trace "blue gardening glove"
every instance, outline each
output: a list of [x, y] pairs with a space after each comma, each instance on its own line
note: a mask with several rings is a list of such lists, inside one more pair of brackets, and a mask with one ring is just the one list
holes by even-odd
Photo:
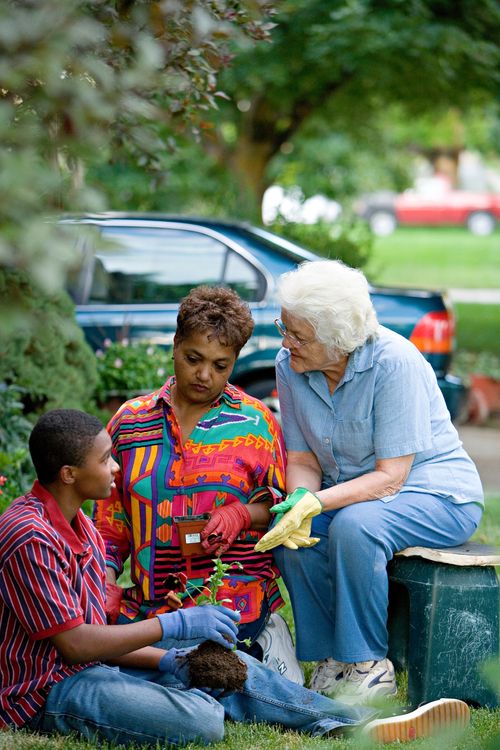
[[187, 655], [191, 649], [179, 649], [171, 648], [161, 658], [158, 667], [159, 671], [169, 673], [173, 675], [185, 685], [189, 687], [190, 682], [189, 667], [187, 659]]
[[323, 508], [321, 501], [315, 494], [304, 488], [297, 488], [281, 503], [274, 506], [270, 509], [271, 513], [279, 514], [278, 521], [259, 541], [255, 546], [254, 550], [263, 552], [280, 545], [284, 545], [296, 550], [299, 546], [313, 546], [307, 542], [310, 532], [310, 526], [304, 522], [321, 513]]
[[189, 640], [194, 639], [211, 640], [218, 643], [226, 648], [230, 649], [236, 644], [238, 628], [237, 624], [241, 618], [239, 613], [223, 606], [204, 605], [156, 615], [161, 623], [164, 639], [169, 638], [177, 640]]

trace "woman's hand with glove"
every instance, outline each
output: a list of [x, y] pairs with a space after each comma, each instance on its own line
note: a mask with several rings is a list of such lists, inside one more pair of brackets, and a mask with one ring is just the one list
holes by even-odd
[[245, 505], [238, 501], [232, 503], [220, 506], [211, 511], [211, 516], [201, 533], [202, 545], [207, 554], [215, 554], [217, 556], [224, 554], [230, 547], [241, 532], [251, 527], [251, 517], [249, 512]]
[[278, 520], [271, 530], [266, 533], [255, 546], [255, 551], [266, 551], [280, 545], [284, 545], [292, 549], [304, 546], [311, 546], [319, 540], [310, 537], [311, 525], [306, 522], [322, 512], [323, 507], [319, 498], [312, 492], [304, 488], [297, 488], [282, 502], [269, 509], [271, 513], [277, 514]]
[[157, 615], [163, 630], [163, 639], [171, 638], [178, 641], [196, 639], [211, 640], [229, 649], [235, 645], [237, 638], [238, 624], [241, 614], [223, 606], [204, 605]]
[[123, 588], [117, 584], [106, 581], [106, 595], [105, 610], [109, 624], [115, 624], [120, 613], [120, 608], [123, 592]]
[[295, 550], [301, 547], [311, 547], [317, 544], [321, 540], [316, 537], [311, 537], [311, 527], [312, 519], [307, 517], [300, 525], [298, 529], [290, 534], [282, 543], [282, 545], [290, 549]]

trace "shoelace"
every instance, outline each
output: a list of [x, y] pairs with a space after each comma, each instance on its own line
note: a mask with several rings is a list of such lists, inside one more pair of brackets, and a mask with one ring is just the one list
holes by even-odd
[[333, 677], [337, 669], [336, 663], [329, 659], [327, 659], [318, 665], [316, 674], [314, 678], [315, 684], [319, 685], [320, 687], [329, 683]]
[[[354, 663], [348, 664], [344, 672], [344, 679], [349, 682], [357, 683], [361, 683], [365, 678], [368, 673], [375, 665], [378, 661], [372, 661], [371, 663], [369, 662]], [[362, 665], [367, 665], [366, 670], [361, 670], [358, 668]]]

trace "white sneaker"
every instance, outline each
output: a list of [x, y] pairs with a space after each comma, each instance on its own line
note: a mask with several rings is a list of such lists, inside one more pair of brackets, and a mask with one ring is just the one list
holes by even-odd
[[387, 658], [378, 661], [374, 660], [348, 664], [342, 679], [337, 682], [338, 686], [335, 692], [335, 698], [345, 703], [358, 703], [369, 702], [382, 696], [393, 695], [397, 694], [397, 688], [393, 663]]
[[269, 669], [278, 673], [282, 676], [300, 685], [304, 685], [304, 675], [295, 654], [294, 646], [288, 626], [282, 617], [276, 613], [272, 613], [264, 629], [257, 639], [257, 643], [262, 647], [263, 653], [263, 658], [262, 663]]
[[465, 702], [455, 699], [441, 699], [423, 705], [410, 713], [371, 721], [362, 728], [362, 735], [369, 738], [373, 741], [387, 743], [399, 741], [403, 742], [419, 738], [432, 736], [446, 730], [451, 731], [463, 730], [470, 723], [470, 710]]
[[338, 661], [330, 657], [319, 662], [316, 666], [313, 672], [310, 683], [310, 689], [316, 692], [330, 695], [335, 691], [340, 680], [342, 679], [344, 671], [349, 665]]

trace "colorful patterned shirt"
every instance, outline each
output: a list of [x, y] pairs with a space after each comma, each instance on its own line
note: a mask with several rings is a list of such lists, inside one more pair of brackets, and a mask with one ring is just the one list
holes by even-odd
[[32, 491], [14, 501], [0, 517], [0, 727], [22, 726], [42, 708], [50, 686], [83, 669], [87, 664], [67, 665], [50, 641], [50, 637], [83, 624], [105, 625], [105, 561], [103, 543], [90, 520], [79, 510], [71, 526], [65, 518], [52, 495], [36, 481]]
[[[284, 447], [280, 428], [271, 412], [261, 402], [229, 384], [198, 423], [183, 445], [171, 400], [172, 377], [157, 392], [126, 401], [107, 426], [113, 441], [113, 456], [120, 467], [112, 497], [95, 503], [94, 520], [105, 541], [106, 563], [120, 573], [126, 560], [130, 555], [132, 587], [125, 589], [120, 613], [132, 620], [143, 619], [168, 610], [165, 599], [168, 589], [166, 576], [182, 573], [188, 576], [188, 591], [194, 596], [214, 568], [210, 555], [186, 558], [181, 555], [174, 517], [200, 514], [222, 505], [235, 502], [246, 503], [278, 498], [284, 487]], [[219, 592], [218, 599], [231, 599], [233, 608], [241, 612], [241, 622], [251, 622], [258, 618], [265, 598], [272, 611], [283, 604], [275, 578], [280, 575], [273, 565], [271, 553], [256, 553], [253, 546], [264, 533], [249, 529], [241, 533], [221, 559], [225, 563], [240, 563], [242, 567], [230, 572]], [[184, 607], [192, 604], [191, 597], [184, 595]]]

